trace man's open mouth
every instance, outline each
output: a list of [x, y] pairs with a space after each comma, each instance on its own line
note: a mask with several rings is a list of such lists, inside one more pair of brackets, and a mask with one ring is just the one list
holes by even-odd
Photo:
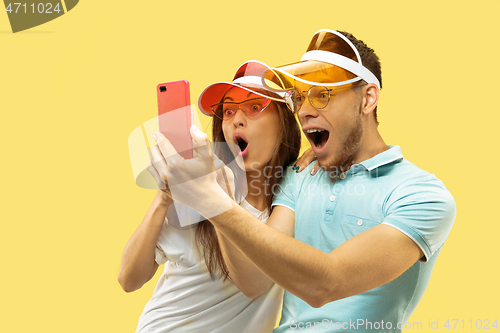
[[313, 129], [309, 129], [305, 132], [309, 140], [313, 143], [316, 148], [320, 149], [325, 145], [329, 138], [329, 132], [326, 130], [314, 128]]

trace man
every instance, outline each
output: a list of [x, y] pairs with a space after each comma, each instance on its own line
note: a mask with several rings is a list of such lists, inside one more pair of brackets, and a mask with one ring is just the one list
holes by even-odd
[[[297, 330], [333, 332], [359, 331], [399, 332], [421, 298], [430, 278], [432, 269], [455, 218], [455, 204], [453, 198], [440, 180], [404, 159], [398, 146], [387, 147], [377, 129], [376, 109], [381, 85], [380, 62], [373, 51], [350, 34], [329, 30], [320, 30], [313, 37], [309, 47], [301, 62], [272, 69], [262, 79], [270, 88], [286, 91], [290, 108], [295, 111], [322, 169], [314, 176], [289, 170], [273, 203], [274, 208], [267, 224], [263, 224], [233, 202], [217, 183], [214, 175], [199, 178], [194, 182], [177, 185], [175, 199], [207, 216], [216, 228], [227, 265], [234, 283], [251, 298], [265, 291], [274, 282], [285, 288], [282, 318], [276, 333]], [[194, 179], [197, 170], [206, 168], [208, 155], [199, 147], [196, 159], [184, 161], [177, 156], [158, 168], [164, 179], [179, 179], [189, 173]], [[163, 155], [170, 156], [174, 151], [169, 142], [158, 134], [156, 138]], [[200, 132], [192, 131], [195, 144], [200, 144], [204, 139]]]

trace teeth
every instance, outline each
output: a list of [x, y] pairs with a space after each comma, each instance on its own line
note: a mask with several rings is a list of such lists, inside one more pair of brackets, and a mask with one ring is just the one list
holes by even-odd
[[319, 129], [315, 129], [315, 128], [313, 129], [309, 129], [305, 132], [310, 133], [321, 132], [325, 130]]

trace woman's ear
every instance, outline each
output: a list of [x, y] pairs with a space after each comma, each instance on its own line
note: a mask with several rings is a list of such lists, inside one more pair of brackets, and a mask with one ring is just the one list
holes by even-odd
[[367, 115], [373, 112], [373, 111], [377, 105], [378, 102], [379, 92], [377, 85], [370, 83], [371, 84], [367, 84], [364, 88], [364, 92], [362, 104], [362, 112]]

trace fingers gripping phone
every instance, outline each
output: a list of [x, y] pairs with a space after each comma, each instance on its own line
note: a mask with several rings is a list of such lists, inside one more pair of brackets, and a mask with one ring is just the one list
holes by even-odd
[[157, 88], [159, 127], [160, 132], [169, 140], [180, 155], [187, 159], [192, 158], [192, 144], [190, 132], [190, 128], [192, 124], [192, 115], [190, 107], [190, 103], [189, 84], [187, 80], [179, 81], [158, 84]]

